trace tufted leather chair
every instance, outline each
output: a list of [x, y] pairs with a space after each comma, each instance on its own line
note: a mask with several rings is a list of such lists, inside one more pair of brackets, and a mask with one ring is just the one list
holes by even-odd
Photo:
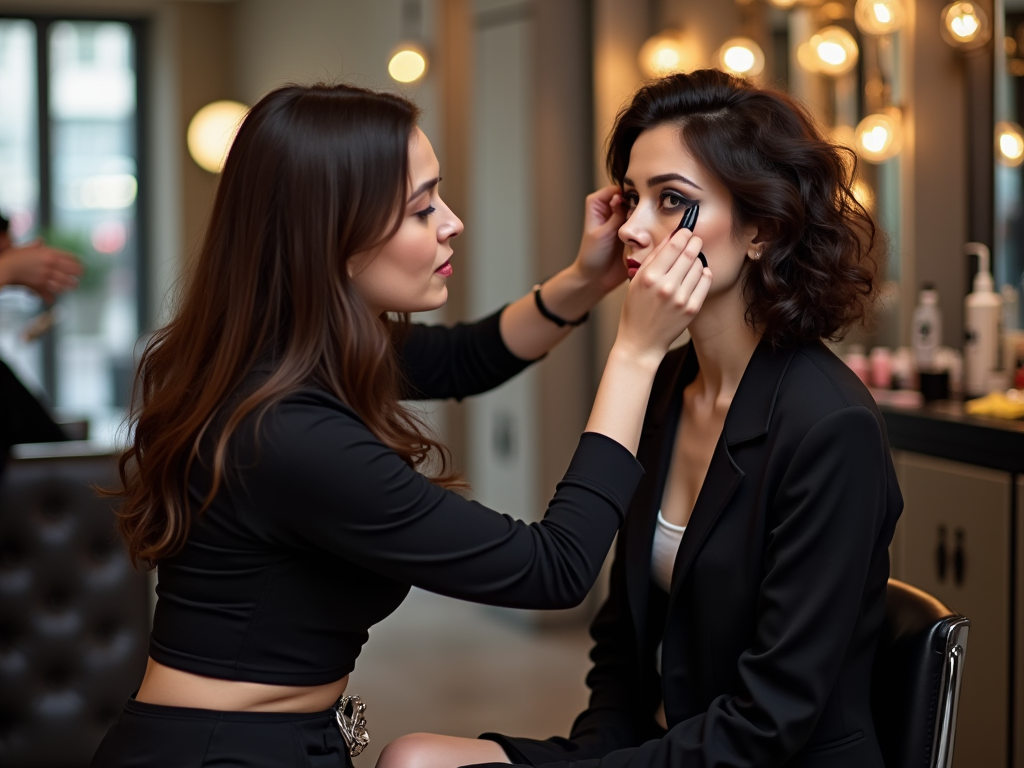
[[118, 715], [126, 697], [137, 688], [145, 668], [150, 616], [148, 579], [132, 570], [115, 532], [112, 500], [99, 498], [92, 487], [113, 485], [116, 475], [115, 457], [86, 443], [67, 442], [16, 446], [0, 481], [0, 765], [4, 768], [75, 768], [88, 765], [101, 738]]
[[953, 612], [931, 595], [895, 579], [890, 579], [887, 588], [886, 613], [873, 674], [872, 705], [874, 722], [887, 768], [949, 768], [952, 764], [955, 729], [961, 679], [966, 653], [970, 620]]

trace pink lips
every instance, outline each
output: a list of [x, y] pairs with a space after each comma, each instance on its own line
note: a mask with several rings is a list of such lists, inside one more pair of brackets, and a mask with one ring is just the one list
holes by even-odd
[[634, 277], [638, 269], [641, 265], [641, 263], [629, 257], [626, 261], [628, 279], [632, 279]]
[[443, 277], [450, 277], [453, 273], [453, 269], [450, 261], [447, 261], [436, 270], [435, 269], [435, 273]]

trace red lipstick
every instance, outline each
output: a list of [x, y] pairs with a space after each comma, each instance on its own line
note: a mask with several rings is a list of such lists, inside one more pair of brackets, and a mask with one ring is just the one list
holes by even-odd
[[638, 269], [641, 265], [641, 263], [631, 258], [627, 258], [626, 262], [628, 279], [632, 279], [634, 277]]
[[450, 277], [453, 273], [453, 269], [450, 261], [447, 261], [439, 267], [434, 273], [444, 277]]

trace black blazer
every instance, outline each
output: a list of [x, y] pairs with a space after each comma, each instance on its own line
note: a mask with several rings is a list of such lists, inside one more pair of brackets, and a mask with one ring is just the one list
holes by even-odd
[[[680, 416], [683, 388], [693, 380], [699, 365], [690, 345], [667, 355], [655, 381], [637, 457], [648, 471], [635, 496], [617, 545], [610, 595], [592, 626], [594, 666], [586, 679], [592, 691], [589, 708], [576, 720], [569, 739], [529, 740], [487, 734], [505, 747], [513, 762], [583, 768], [825, 767], [884, 768], [869, 708], [871, 672], [889, 572], [888, 548], [902, 505], [883, 422], [871, 395], [852, 372], [821, 343], [775, 352], [763, 341], [754, 353], [736, 393], [678, 553], [668, 596], [650, 581], [652, 540]], [[669, 732], [654, 724], [654, 711], [663, 698]], [[656, 673], [655, 652], [663, 638], [663, 678]]]

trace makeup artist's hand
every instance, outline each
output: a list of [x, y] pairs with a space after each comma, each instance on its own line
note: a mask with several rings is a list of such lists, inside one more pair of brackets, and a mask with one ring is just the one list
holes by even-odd
[[699, 311], [711, 286], [712, 274], [709, 268], [703, 266], [699, 258], [703, 241], [689, 230], [683, 229], [676, 232], [656, 247], [638, 269], [630, 283], [623, 306], [615, 344], [628, 354], [660, 362], [672, 343], [679, 337]]
[[584, 230], [578, 255], [573, 265], [587, 281], [601, 286], [604, 292], [608, 292], [627, 279], [622, 257], [622, 242], [618, 236], [618, 230], [626, 220], [621, 208], [621, 201], [618, 185], [609, 185], [587, 196], [585, 208]]
[[0, 285], [19, 285], [29, 288], [37, 293], [48, 303], [52, 303], [58, 294], [76, 287], [83, 270], [81, 264], [71, 254], [48, 246], [40, 239], [24, 246], [14, 247], [0, 253]]

